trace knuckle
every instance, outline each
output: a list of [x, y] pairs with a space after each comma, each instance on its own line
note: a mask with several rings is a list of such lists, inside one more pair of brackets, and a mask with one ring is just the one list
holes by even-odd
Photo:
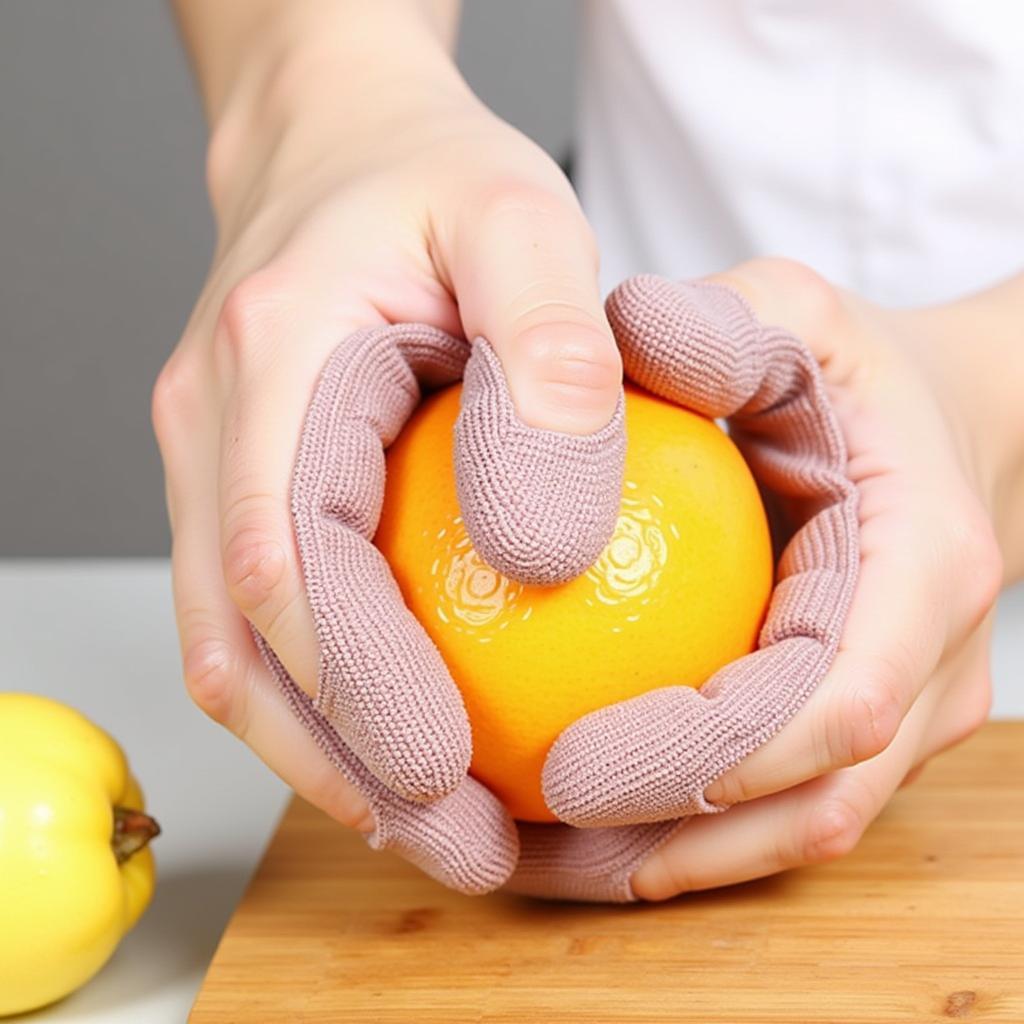
[[[605, 386], [618, 384], [622, 366], [619, 354], [604, 328], [583, 310], [575, 310], [571, 319], [563, 309], [562, 318], [554, 323], [548, 321], [528, 327], [518, 338], [518, 346], [526, 359], [537, 370], [537, 376], [565, 382], [580, 380], [584, 384]], [[593, 375], [583, 372], [594, 370]]]
[[482, 193], [478, 201], [478, 214], [484, 221], [502, 224], [511, 221], [519, 225], [524, 219], [546, 221], [583, 220], [579, 210], [563, 196], [551, 189], [533, 182], [506, 179], [496, 183]]
[[196, 705], [213, 720], [235, 731], [234, 724], [237, 720], [236, 699], [238, 695], [236, 661], [228, 644], [216, 638], [204, 638], [192, 644], [186, 649], [183, 660], [184, 678], [187, 691]]
[[832, 798], [816, 808], [811, 818], [804, 842], [802, 862], [809, 864], [824, 863], [847, 855], [855, 848], [863, 833], [865, 824], [858, 810], [848, 801], [837, 798]]
[[647, 902], [661, 902], [694, 888], [693, 882], [683, 861], [674, 845], [670, 842], [665, 848], [658, 848], [646, 859], [641, 868], [632, 878], [631, 883], [635, 896]]
[[477, 196], [470, 219], [475, 231], [482, 232], [498, 252], [507, 247], [509, 239], [517, 239], [530, 245], [538, 260], [545, 261], [553, 254], [572, 255], [574, 264], [578, 261], [588, 266], [596, 277], [600, 261], [597, 236], [568, 185], [562, 189], [532, 182], [505, 179], [492, 184]]
[[963, 571], [957, 578], [967, 582], [965, 596], [969, 630], [975, 629], [993, 608], [1003, 584], [1004, 572], [1003, 558], [990, 520], [978, 509], [975, 514], [966, 518], [959, 544]]
[[808, 265], [798, 260], [787, 257], [775, 256], [762, 256], [747, 261], [744, 266], [764, 277], [782, 285], [794, 287], [806, 286], [811, 289], [824, 280], [818, 272]]
[[236, 368], [252, 360], [275, 334], [291, 307], [294, 289], [289, 275], [279, 267], [268, 266], [242, 279], [229, 290], [221, 306], [215, 338], [215, 345], [221, 360], [226, 360], [228, 366]]
[[755, 795], [741, 768], [737, 768], [727, 773], [716, 781], [715, 804], [725, 808], [748, 801]]
[[575, 229], [578, 233], [579, 243], [585, 256], [592, 265], [596, 275], [600, 267], [600, 248], [596, 232], [580, 210]]
[[[621, 359], [617, 348], [610, 340], [605, 330], [582, 310], [574, 310], [571, 317], [562, 309], [560, 321], [535, 323], [517, 336], [517, 352], [529, 369], [531, 378], [542, 387], [547, 386], [557, 391], [561, 402], [576, 409], [598, 407], [609, 414], [617, 396], [622, 373]], [[551, 311], [547, 306], [531, 311], [532, 316]]]
[[204, 173], [207, 192], [215, 204], [223, 192], [224, 183], [227, 178], [227, 172], [229, 152], [223, 140], [223, 134], [215, 132], [211, 137], [206, 152], [204, 164]]
[[972, 688], [972, 697], [968, 704], [963, 718], [964, 728], [963, 739], [972, 734], [980, 728], [988, 719], [991, 713], [993, 697], [993, 689], [991, 675], [987, 667]]
[[232, 177], [232, 172], [235, 167], [242, 135], [237, 118], [229, 111], [216, 131], [212, 132], [206, 152], [204, 166], [206, 187], [215, 207], [227, 191]]
[[965, 695], [958, 700], [956, 717], [951, 731], [943, 744], [944, 748], [957, 745], [972, 735], [988, 720], [991, 710], [993, 692], [990, 669], [987, 662], [974, 678], [969, 677], [969, 685]]
[[261, 523], [254, 523], [243, 518], [230, 533], [222, 551], [223, 576], [232, 600], [244, 610], [251, 611], [265, 604], [274, 594], [284, 577], [286, 565], [285, 552], [274, 532]]
[[267, 638], [279, 642], [294, 638], [295, 628], [302, 610], [307, 607], [304, 591], [299, 587], [286, 588], [278, 583], [273, 592], [273, 608], [262, 628]]
[[353, 811], [348, 813], [345, 819], [339, 819], [352, 828], [365, 835], [371, 835], [377, 827], [375, 814], [369, 804], [359, 807]]
[[167, 445], [180, 424], [189, 420], [197, 402], [200, 390], [198, 377], [192, 360], [175, 352], [160, 371], [154, 384], [151, 397], [151, 422], [159, 445], [163, 448]]
[[745, 263], [739, 268], [742, 274], [753, 280], [764, 295], [782, 294], [801, 297], [797, 311], [801, 322], [792, 325], [797, 333], [809, 337], [821, 337], [835, 329], [845, 316], [845, 308], [840, 290], [814, 269], [797, 260], [773, 256], [754, 259]]
[[359, 792], [333, 764], [325, 761], [301, 791], [303, 798], [324, 811], [341, 825], [367, 834], [372, 832], [376, 826], [375, 816], [369, 804]]
[[760, 276], [778, 287], [801, 292], [807, 296], [809, 302], [827, 309], [836, 298], [838, 290], [817, 271], [803, 262], [785, 257], [771, 256], [758, 258], [746, 264]]
[[838, 750], [834, 750], [836, 767], [858, 763], [876, 756], [885, 750], [895, 738], [903, 715], [902, 678], [896, 673], [884, 670], [855, 686], [841, 726], [843, 737]]

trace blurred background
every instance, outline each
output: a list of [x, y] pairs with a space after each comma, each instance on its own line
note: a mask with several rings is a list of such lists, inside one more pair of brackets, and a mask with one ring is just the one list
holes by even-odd
[[[0, 5], [0, 348], [0, 557], [165, 555], [169, 546], [159, 460], [149, 423], [149, 389], [177, 340], [205, 276], [215, 240], [204, 188], [205, 130], [202, 113], [166, 0], [10, 0]], [[482, 99], [562, 160], [569, 149], [573, 117], [575, 5], [569, 0], [467, 0], [463, 19], [458, 62]]]

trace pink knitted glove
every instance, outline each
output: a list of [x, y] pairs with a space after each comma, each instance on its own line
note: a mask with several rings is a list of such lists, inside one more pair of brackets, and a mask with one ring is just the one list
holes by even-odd
[[610, 295], [606, 307], [629, 377], [652, 392], [713, 417], [727, 417], [731, 433], [761, 484], [784, 502], [789, 517], [802, 524], [786, 545], [777, 569], [777, 583], [755, 652], [722, 668], [699, 690], [671, 685], [587, 715], [566, 729], [550, 750], [544, 769], [544, 793], [549, 806], [562, 820], [577, 826], [618, 825], [661, 821], [724, 809], [704, 800], [705, 789], [788, 722], [831, 666], [854, 587], [858, 564], [857, 492], [847, 474], [845, 445], [814, 358], [801, 342], [782, 330], [761, 325], [743, 298], [721, 284], [680, 284], [645, 275], [625, 282]]
[[[383, 557], [372, 543], [384, 494], [384, 452], [420, 400], [420, 386], [436, 387], [464, 377], [463, 405], [456, 431], [456, 474], [465, 522], [474, 544], [496, 564], [523, 566], [519, 578], [553, 583], [583, 572], [609, 540], [617, 517], [624, 453], [622, 398], [608, 426], [584, 438], [527, 427], [517, 419], [497, 358], [482, 338], [472, 346], [430, 326], [404, 325], [359, 331], [336, 349], [321, 374], [305, 423], [292, 483], [292, 516], [321, 653], [318, 692], [312, 701], [294, 682], [260, 636], [256, 641], [294, 710], [342, 774], [366, 797], [376, 822], [371, 845], [394, 848], [445, 883], [471, 893], [500, 886], [515, 865], [517, 846], [514, 824], [496, 798], [466, 774], [471, 756], [470, 730], [461, 697], [438, 652], [407, 607]], [[567, 506], [580, 510], [575, 520], [560, 513]]]
[[[683, 825], [686, 814], [720, 810], [703, 801], [707, 785], [782, 727], [824, 674], [834, 654], [856, 574], [856, 494], [845, 474], [845, 451], [813, 359], [800, 343], [782, 332], [761, 327], [742, 299], [720, 285], [679, 285], [641, 277], [619, 287], [607, 304], [630, 377], [651, 390], [713, 416], [730, 416], [733, 432], [762, 482], [780, 496], [803, 525], [788, 545], [779, 567], [780, 579], [761, 637], [760, 651], [723, 669], [699, 692], [671, 687], [587, 716], [569, 728], [552, 749], [544, 776], [548, 802], [563, 818], [584, 825], [613, 824], [615, 828], [514, 824], [487, 790], [466, 777], [450, 795], [433, 803], [416, 803], [383, 786], [345, 744], [359, 741], [337, 713], [331, 723], [318, 710], [333, 669], [326, 655], [316, 705], [291, 681], [269, 651], [264, 651], [296, 711], [340, 770], [368, 797], [376, 821], [373, 846], [391, 846], [444, 883], [472, 893], [495, 888], [516, 868], [508, 887], [531, 895], [586, 900], [632, 900], [630, 877], [649, 855]], [[517, 492], [512, 460], [488, 459], [467, 463], [465, 448], [484, 453], [500, 438], [512, 438], [508, 448], [557, 470], [564, 448], [566, 485], [552, 507], [575, 508], [581, 494], [588, 509], [617, 507], [619, 487], [609, 466], [621, 474], [621, 426], [567, 446], [565, 436], [527, 429], [516, 421], [497, 363], [486, 344], [478, 342], [466, 370], [463, 413], [457, 426], [459, 493], [478, 548], [486, 548], [479, 530], [498, 534], [553, 486], [549, 477]], [[348, 365], [380, 366], [380, 359], [354, 355], [369, 339], [419, 353], [420, 377], [438, 385], [454, 378], [467, 346], [428, 328], [403, 327], [363, 333], [332, 356], [311, 408], [295, 479], [293, 504], [307, 584], [325, 652], [347, 616], [344, 599], [325, 617], [323, 557], [311, 539], [348, 513], [327, 487], [304, 485], [303, 462], [312, 458], [317, 482], [341, 473], [324, 425], [347, 420], [375, 422], [333, 378], [349, 374]], [[540, 539], [544, 518], [526, 533], [534, 547], [498, 546], [515, 552], [504, 571], [516, 576], [514, 562], [561, 567], [560, 572], [528, 572], [532, 579], [563, 579], [590, 561], [567, 559], [553, 544], [566, 544], [573, 525], [556, 541]], [[422, 351], [435, 369], [438, 351], [451, 354], [444, 373], [423, 374]], [[382, 615], [411, 618], [395, 590]], [[372, 721], [393, 730], [385, 701], [371, 707]], [[351, 634], [352, 650], [361, 651], [372, 630]], [[592, 512], [583, 518], [592, 541], [601, 515]], [[375, 452], [398, 430], [377, 428]], [[365, 675], [345, 676], [358, 693]], [[402, 709], [403, 686], [391, 692]], [[516, 512], [509, 499], [527, 496]], [[481, 510], [469, 507], [482, 494]]]
[[631, 886], [631, 876], [661, 844], [669, 840], [686, 822], [667, 821], [652, 824], [585, 829], [563, 824], [519, 823], [520, 856], [515, 872], [506, 887], [509, 891], [541, 898], [596, 902], [634, 902], [637, 898]]

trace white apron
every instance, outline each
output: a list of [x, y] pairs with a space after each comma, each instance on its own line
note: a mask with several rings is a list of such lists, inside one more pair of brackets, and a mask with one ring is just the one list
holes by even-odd
[[783, 254], [804, 261], [832, 280], [883, 304], [907, 305], [951, 299], [1024, 269], [1024, 1], [1014, 0], [589, 0], [583, 30], [577, 185], [601, 246], [605, 288], [642, 269], [680, 278], [708, 273], [754, 255]]

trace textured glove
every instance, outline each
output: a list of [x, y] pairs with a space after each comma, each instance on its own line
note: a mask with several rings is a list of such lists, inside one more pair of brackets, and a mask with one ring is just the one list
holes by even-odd
[[[393, 847], [442, 882], [471, 893], [500, 886], [515, 866], [517, 847], [515, 826], [497, 799], [467, 775], [471, 754], [470, 728], [461, 697], [437, 650], [406, 606], [383, 556], [372, 544], [384, 493], [385, 451], [420, 400], [420, 388], [441, 386], [464, 376], [463, 401], [456, 437], [456, 472], [464, 519], [472, 541], [497, 566], [521, 565], [520, 579], [553, 584], [586, 570], [610, 538], [617, 516], [625, 447], [622, 398], [609, 425], [591, 436], [575, 437], [528, 427], [517, 419], [499, 362], [485, 340], [472, 346], [429, 326], [406, 325], [358, 331], [335, 350], [321, 374], [305, 422], [292, 482], [291, 509], [304, 577], [320, 647], [318, 691], [312, 700], [295, 683], [260, 636], [256, 640], [295, 712], [339, 770], [366, 796], [377, 826], [369, 841], [377, 848]], [[563, 515], [571, 506], [577, 518]]]
[[564, 731], [549, 753], [543, 778], [548, 805], [569, 825], [519, 825], [521, 856], [508, 888], [534, 896], [597, 901], [633, 901], [630, 877], [654, 850], [683, 828], [690, 815], [725, 810], [704, 800], [706, 787], [778, 731], [793, 715], [831, 666], [853, 591], [858, 563], [857, 494], [846, 474], [845, 446], [815, 361], [805, 346], [783, 331], [761, 325], [745, 301], [729, 288], [709, 283], [686, 284], [645, 276], [626, 281], [609, 296], [606, 309], [622, 353], [627, 377], [656, 394], [713, 417], [723, 417], [761, 484], [783, 501], [799, 528], [786, 545], [778, 567], [778, 578], [756, 652], [721, 669], [699, 690], [670, 686], [587, 715]]
[[[464, 774], [469, 752], [461, 703], [438, 656], [403, 604], [383, 561], [370, 544], [383, 488], [382, 453], [419, 398], [415, 378], [434, 386], [456, 379], [469, 347], [428, 327], [400, 327], [361, 332], [338, 349], [325, 370], [308, 417], [293, 486], [293, 508], [301, 555], [322, 648], [320, 691], [312, 702], [263, 648], [293, 706], [335, 764], [367, 796], [377, 824], [370, 845], [394, 848], [436, 878], [466, 892], [484, 892], [501, 884], [515, 867], [509, 888], [538, 896], [587, 900], [631, 900], [631, 873], [692, 814], [721, 810], [702, 798], [707, 786], [788, 722], [831, 665], [855, 580], [857, 561], [856, 491], [845, 474], [845, 449], [816, 364], [804, 346], [781, 330], [762, 327], [743, 299], [721, 285], [680, 284], [645, 276], [626, 282], [609, 297], [608, 310], [629, 377], [649, 390], [708, 415], [725, 418], [760, 482], [783, 499], [801, 526], [783, 551], [776, 588], [756, 653], [723, 668], [700, 691], [670, 686], [587, 716], [565, 730], [550, 752], [544, 778], [547, 802], [564, 821], [584, 826], [514, 824], [491, 794]], [[611, 425], [591, 438], [578, 439], [526, 427], [517, 421], [497, 360], [485, 342], [477, 341], [465, 370], [463, 409], [457, 428], [456, 470], [462, 511], [475, 546], [507, 575], [550, 582], [571, 577], [589, 564], [610, 534], [621, 490], [621, 407]], [[581, 510], [580, 519], [550, 514], [557, 509]]]
[[722, 810], [703, 799], [705, 789], [786, 724], [824, 676], [833, 661], [854, 588], [858, 565], [857, 491], [846, 473], [845, 445], [815, 360], [803, 344], [783, 330], [761, 325], [747, 303], [731, 289], [712, 283], [685, 284], [645, 275], [622, 283], [609, 297], [606, 308], [630, 378], [653, 393], [712, 417], [724, 417], [760, 485], [784, 501], [789, 515], [801, 524], [784, 549], [757, 651], [722, 668], [700, 690], [671, 685], [591, 713], [567, 728], [550, 750], [544, 769], [544, 793], [549, 806], [562, 820], [579, 826], [618, 825], [657, 821]]

